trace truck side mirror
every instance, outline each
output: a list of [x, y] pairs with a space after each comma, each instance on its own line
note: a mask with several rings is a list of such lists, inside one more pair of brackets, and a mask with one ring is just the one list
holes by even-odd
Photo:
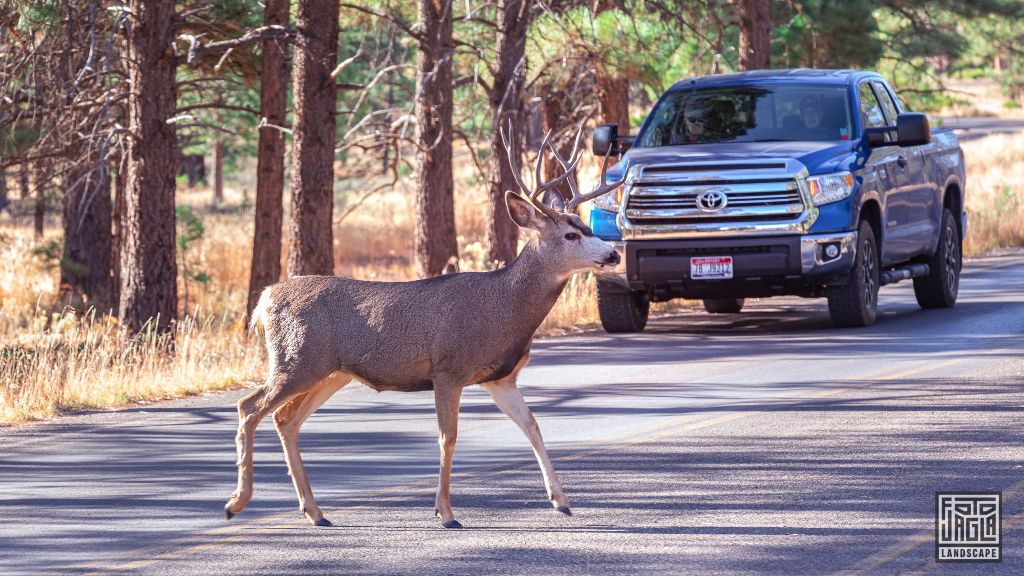
[[608, 155], [617, 156], [620, 152], [618, 144], [618, 124], [605, 124], [597, 126], [594, 130], [592, 140], [592, 150], [595, 155], [602, 156]]
[[896, 129], [897, 133], [898, 145], [902, 147], [922, 145], [930, 142], [931, 138], [930, 126], [926, 114], [922, 113], [908, 112], [904, 112], [897, 115], [897, 124]]
[[886, 143], [886, 135], [889, 129], [885, 128], [869, 128], [865, 130], [868, 144], [872, 147], [884, 146]]

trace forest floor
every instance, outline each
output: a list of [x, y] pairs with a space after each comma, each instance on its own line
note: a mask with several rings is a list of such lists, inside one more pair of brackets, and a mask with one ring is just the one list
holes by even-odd
[[[59, 295], [59, 214], [49, 214], [44, 238], [33, 239], [29, 208], [13, 220], [5, 213], [0, 220], [0, 423], [44, 419], [75, 410], [121, 406], [249, 385], [261, 381], [264, 366], [262, 347], [244, 337], [243, 324], [252, 237], [253, 170], [242, 164], [236, 180], [230, 181], [224, 202], [214, 206], [209, 189], [182, 190], [178, 204], [191, 206], [205, 226], [204, 236], [178, 252], [179, 265], [208, 279], [180, 283], [181, 320], [175, 335], [175, 354], [167, 354], [161, 341], [129, 339], [120, 334], [115, 320], [101, 314], [77, 315]], [[413, 200], [407, 181], [367, 198], [360, 192], [373, 184], [339, 178], [334, 236], [337, 274], [363, 279], [408, 280], [415, 277], [408, 256], [411, 252]], [[970, 218], [964, 253], [975, 256], [1004, 247], [1024, 245], [1024, 138], [1020, 133], [982, 137], [963, 144], [968, 166], [967, 206]], [[491, 270], [482, 242], [486, 212], [486, 196], [481, 180], [465, 150], [456, 177], [460, 270]], [[540, 330], [542, 336], [597, 329], [599, 323], [593, 274], [581, 274], [572, 280]], [[657, 304], [653, 314], [667, 315], [694, 303]], [[357, 201], [358, 208], [341, 217]]]

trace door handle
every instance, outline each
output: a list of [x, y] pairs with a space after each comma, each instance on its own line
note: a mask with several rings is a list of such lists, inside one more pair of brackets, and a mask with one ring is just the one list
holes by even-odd
[[897, 162], [898, 166], [902, 168], [906, 168], [908, 164], [907, 159], [903, 156], [899, 156], [897, 160]]

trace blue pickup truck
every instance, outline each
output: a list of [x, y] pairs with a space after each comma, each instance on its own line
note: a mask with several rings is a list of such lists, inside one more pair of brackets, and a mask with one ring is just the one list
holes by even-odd
[[746, 298], [785, 295], [827, 298], [831, 318], [837, 326], [867, 326], [875, 322], [879, 286], [912, 278], [918, 303], [925, 308], [951, 307], [956, 301], [961, 267], [961, 241], [966, 230], [964, 157], [954, 134], [948, 130], [931, 130], [925, 114], [909, 112], [890, 85], [878, 74], [863, 71], [798, 69], [758, 71], [688, 79], [675, 84], [659, 100], [634, 138], [619, 137], [616, 124], [601, 125], [594, 131], [593, 153], [619, 155], [619, 161], [607, 171], [609, 181], [627, 177], [622, 188], [595, 201], [590, 217], [595, 234], [613, 243], [622, 257], [618, 269], [598, 280], [598, 304], [603, 327], [610, 332], [636, 332], [645, 328], [650, 303], [679, 298], [701, 299], [710, 313], [738, 313]]

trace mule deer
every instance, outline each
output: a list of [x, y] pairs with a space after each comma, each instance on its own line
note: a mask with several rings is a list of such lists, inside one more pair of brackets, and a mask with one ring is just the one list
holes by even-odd
[[[487, 390], [498, 407], [526, 434], [540, 466], [550, 502], [557, 511], [570, 515], [569, 501], [560, 485], [535, 420], [516, 385], [517, 374], [527, 362], [533, 336], [574, 272], [617, 265], [620, 258], [610, 245], [596, 237], [574, 212], [579, 204], [615, 189], [623, 182], [606, 183], [607, 154], [597, 189], [581, 196], [572, 177], [579, 162], [579, 132], [568, 161], [550, 146], [550, 133], [544, 138], [536, 164], [537, 186], [532, 190], [526, 186], [512, 157], [506, 132], [501, 133], [517, 183], [526, 196], [506, 190], [505, 200], [510, 216], [519, 226], [536, 232], [513, 262], [496, 271], [459, 273], [410, 282], [370, 282], [330, 276], [299, 276], [265, 289], [253, 314], [252, 329], [263, 332], [269, 358], [269, 372], [265, 385], [238, 401], [237, 454], [238, 486], [225, 507], [226, 520], [242, 511], [252, 496], [254, 431], [263, 417], [272, 412], [302, 512], [315, 526], [330, 526], [315, 502], [299, 451], [298, 432], [304, 421], [337, 391], [355, 379], [379, 391], [433, 391], [439, 432], [440, 468], [434, 511], [446, 528], [461, 528], [450, 506], [449, 487], [462, 388], [479, 384]], [[549, 145], [565, 171], [556, 178], [541, 183], [541, 157]], [[557, 207], [545, 205], [538, 196], [563, 181], [571, 188], [572, 198]]]

